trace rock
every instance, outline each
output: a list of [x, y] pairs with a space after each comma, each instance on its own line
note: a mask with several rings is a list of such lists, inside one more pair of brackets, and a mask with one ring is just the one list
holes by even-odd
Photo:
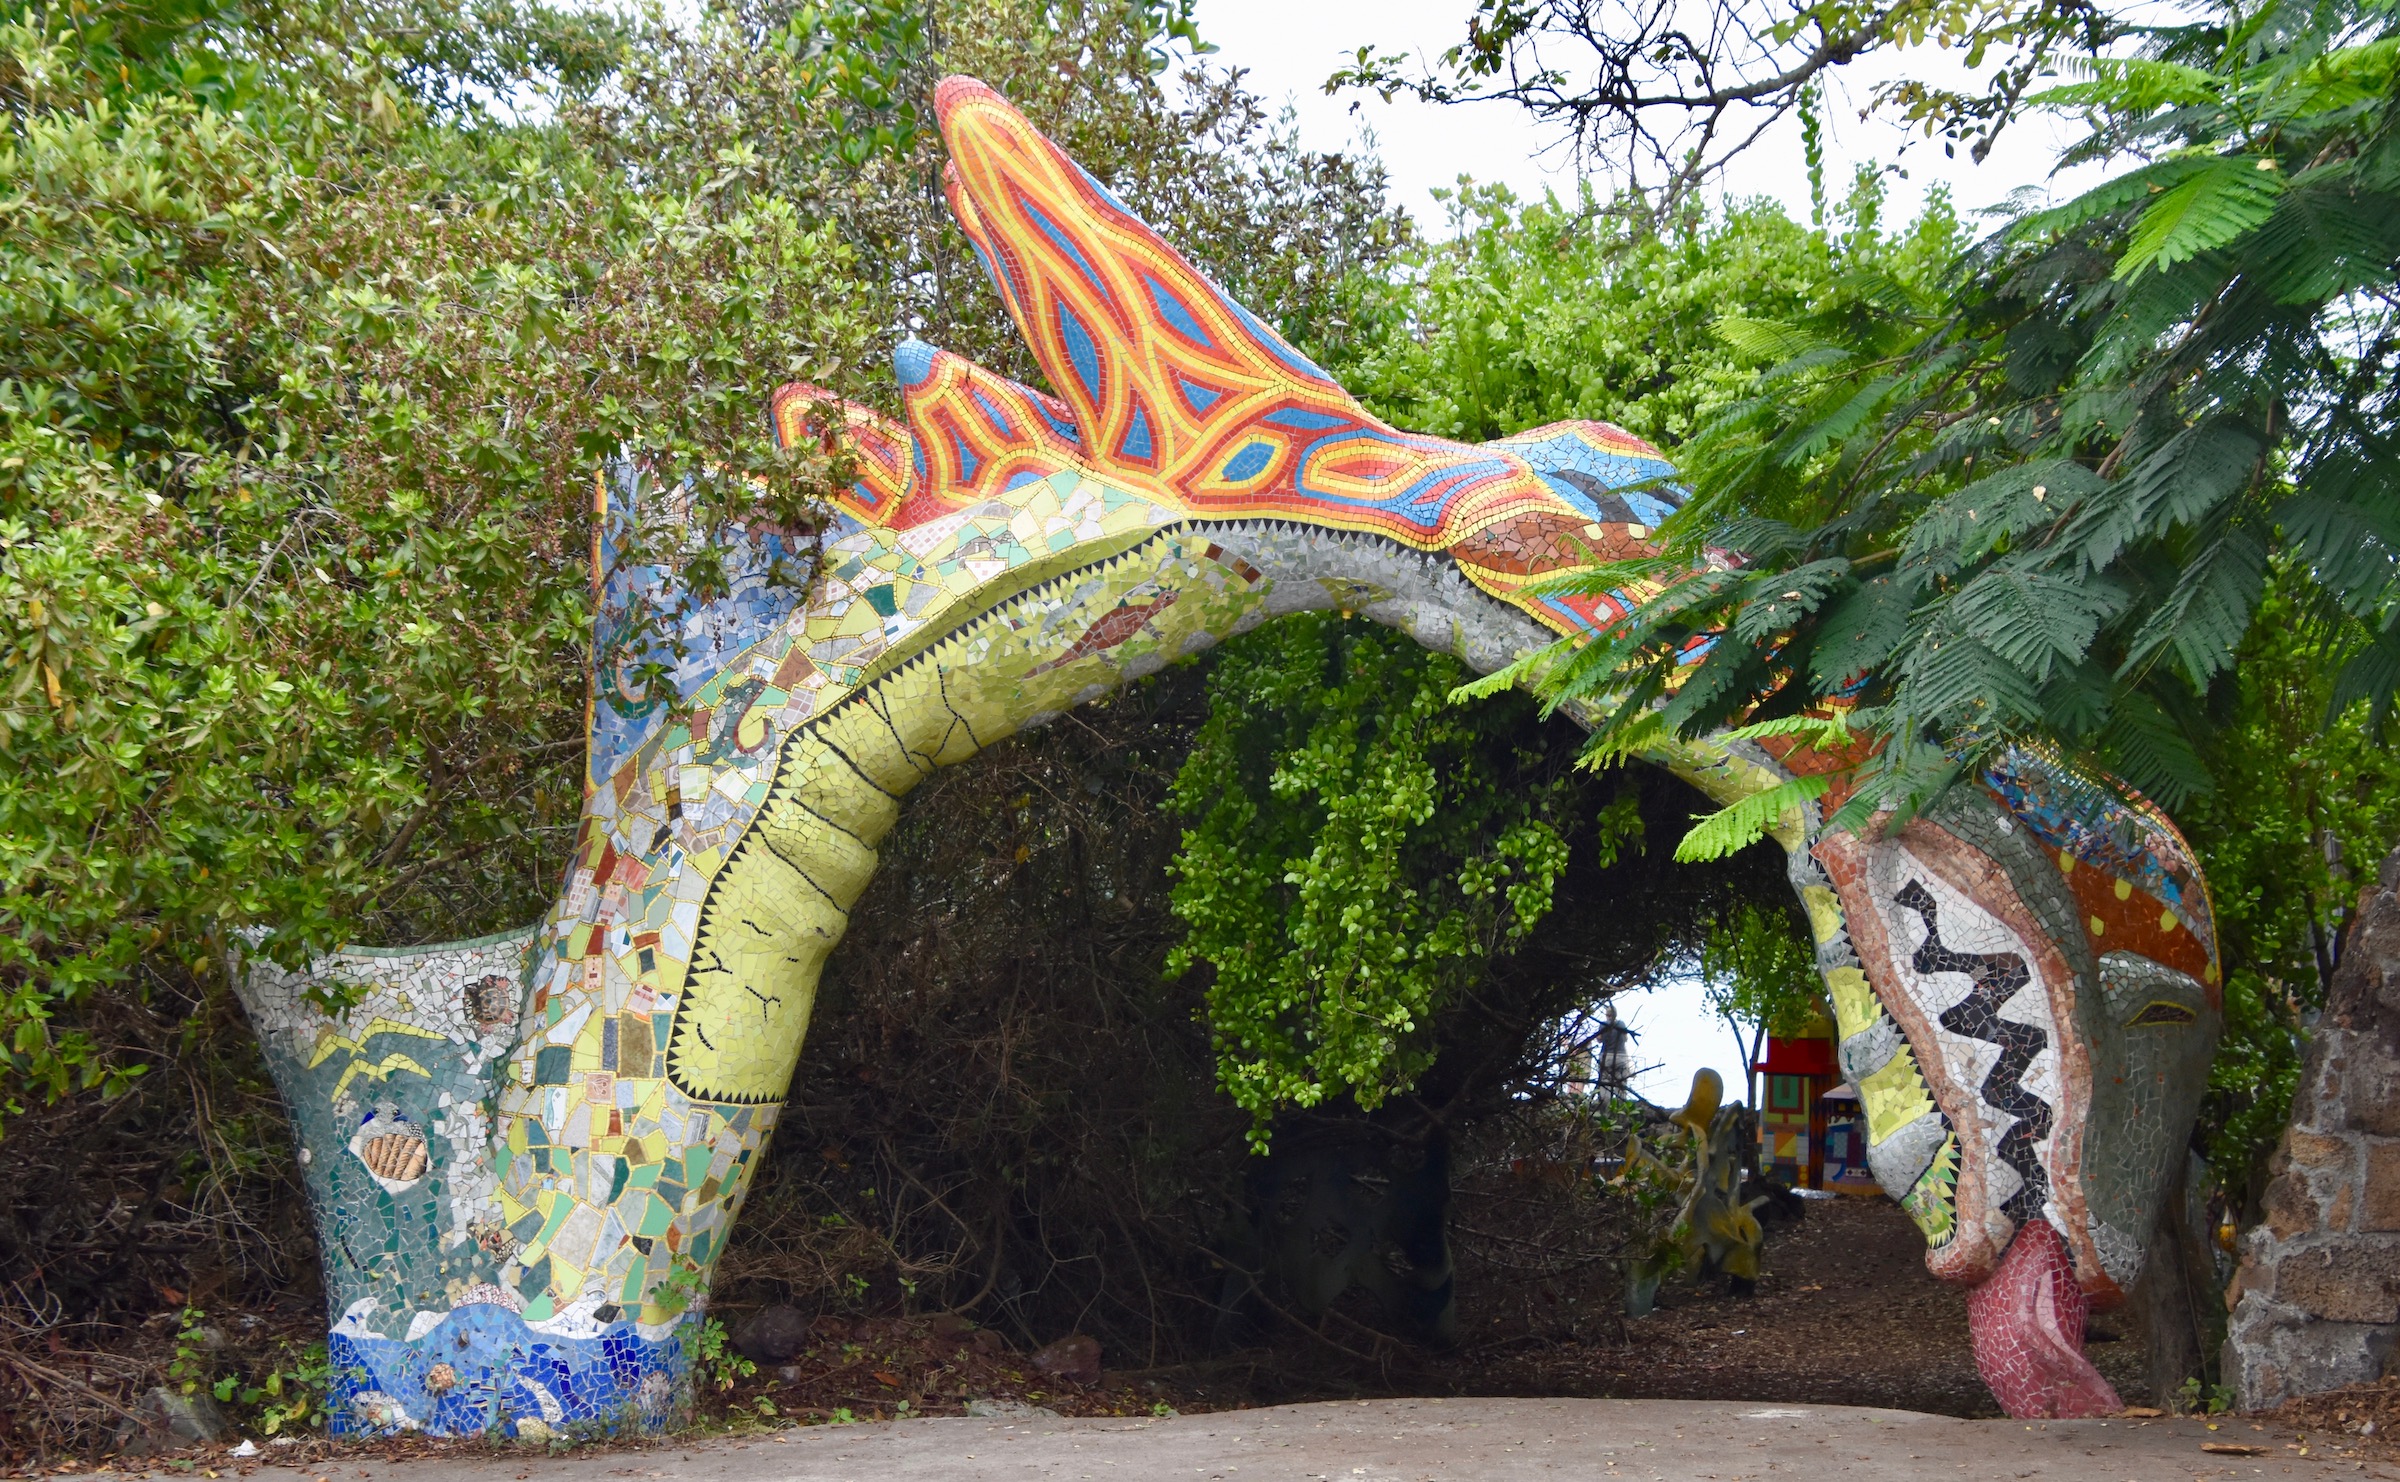
[[2317, 1259], [2286, 1257], [2276, 1275], [2275, 1299], [2293, 1305], [2313, 1317], [2337, 1324], [2349, 1323], [2390, 1325], [2400, 1322], [2400, 1242], [2384, 1242], [2377, 1245], [2362, 1240], [2346, 1243], [2338, 1252], [2328, 1249]]
[[762, 1364], [780, 1364], [798, 1355], [808, 1344], [811, 1334], [811, 1319], [789, 1306], [772, 1306], [758, 1310], [733, 1335], [733, 1347], [745, 1357]]
[[2247, 1234], [2222, 1366], [2243, 1410], [2270, 1410], [2292, 1399], [2379, 1380], [2400, 1360], [2400, 1142], [2400, 993], [2400, 850], [2395, 850], [2361, 898], [2322, 1013], [2311, 1035], [2286, 1132], [2263, 1200], [2265, 1219]]
[[1044, 1346], [1031, 1356], [1030, 1363], [1037, 1371], [1080, 1384], [1095, 1384], [1101, 1375], [1100, 1346], [1097, 1340], [1087, 1335], [1074, 1334]]
[[1057, 1411], [1020, 1401], [969, 1398], [965, 1403], [965, 1413], [971, 1418], [1018, 1420], [1041, 1418], [1061, 1418]]
[[970, 1341], [974, 1332], [974, 1325], [959, 1314], [946, 1312], [935, 1315], [929, 1322], [927, 1330], [932, 1341], [953, 1345], [963, 1344]]
[[2363, 1231], [2400, 1231], [2400, 1139], [2370, 1138], [2367, 1142], [2363, 1201], [2356, 1227]]
[[187, 1395], [161, 1385], [148, 1391], [134, 1408], [141, 1423], [125, 1425], [120, 1432], [120, 1448], [128, 1454], [139, 1455], [154, 1451], [221, 1442], [233, 1435], [233, 1428], [218, 1404], [205, 1392]]
[[350, 1396], [349, 1407], [354, 1419], [369, 1432], [408, 1432], [420, 1429], [420, 1422], [410, 1415], [401, 1401], [388, 1393], [378, 1390], [360, 1390]]

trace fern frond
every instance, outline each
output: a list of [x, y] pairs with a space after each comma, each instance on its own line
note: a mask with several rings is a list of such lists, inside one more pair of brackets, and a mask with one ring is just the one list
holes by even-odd
[[2024, 563], [2008, 562], [1978, 573], [1947, 604], [1951, 617], [1965, 635], [1981, 641], [1997, 658], [2039, 682], [2056, 664], [2080, 662], [2102, 623], [2118, 606], [2117, 593], [2091, 581]]
[[2131, 279], [2154, 267], [2168, 267], [2229, 243], [2268, 220], [2285, 184], [2271, 159], [2243, 154], [2221, 156], [2156, 197], [2145, 209], [2112, 276], [2120, 280]]
[[2347, 162], [2295, 181], [2258, 234], [2255, 256], [2261, 285], [2281, 303], [2298, 304], [2327, 299], [2389, 279], [2390, 264], [2400, 256], [2400, 199], [2380, 192], [2360, 190]]
[[2084, 73], [2091, 80], [2056, 87], [2029, 97], [2028, 104], [2044, 107], [2105, 110], [2132, 115], [2145, 115], [2165, 105], [2208, 105], [2220, 101], [2225, 91], [2224, 79], [2204, 69], [2151, 58], [2084, 57], [2071, 59], [2066, 69]]
[[1741, 353], [1772, 364], [1786, 362], [1812, 349], [1829, 348], [1821, 338], [1783, 322], [1732, 314], [1719, 316], [1712, 326], [1714, 333], [1729, 346]]
[[1618, 712], [1626, 718], [1616, 723], [1595, 730], [1578, 758], [1578, 765], [1590, 770], [1602, 770], [1623, 761], [1641, 758], [1669, 739], [1665, 719], [1657, 709], [1647, 704], [1629, 704]]
[[1573, 639], [1563, 639], [1532, 651], [1487, 674], [1453, 688], [1446, 697], [1453, 704], [1483, 699], [1509, 691], [1546, 671], [1551, 664], [1568, 652]]
[[1934, 504], [1914, 524], [1903, 547], [1902, 561], [1944, 574], [1975, 563], [2005, 541], [2059, 519], [2105, 485], [2105, 481], [2072, 459], [2048, 458], [2016, 464], [1977, 480]]
[[2136, 690], [2123, 695], [2098, 739], [2097, 749], [2107, 768], [2170, 810], [2211, 789], [2211, 778], [2184, 730], [2149, 696]]
[[1881, 666], [1898, 646], [1907, 632], [1916, 592], [1914, 585], [1892, 576], [1881, 576], [1863, 583], [1824, 614], [1809, 661], [1810, 673], [1821, 692], [1834, 690]]
[[1754, 560], [1777, 557], [1799, 548], [1803, 534], [1784, 521], [1754, 516], [1738, 516], [1722, 522], [1713, 533], [1712, 544]]
[[2337, 674], [2328, 710], [2327, 724], [2360, 703], [2368, 705], [2370, 731], [2380, 738], [2394, 709], [2395, 696], [2400, 696], [2400, 625], [2387, 623], [2374, 637], [2351, 654]]
[[[1864, 772], [1851, 796], [1822, 826], [1826, 831], [1841, 830], [1862, 834], [1880, 818], [1890, 830], [1899, 828], [1950, 787], [1960, 776], [1977, 768], [1982, 750], [1952, 754], [1929, 746], [1896, 744], [1887, 750], [1882, 767]], [[1905, 722], [1886, 727], [1897, 743], [1909, 733], [1910, 728]]]
[[1688, 574], [1692, 568], [1690, 561], [1669, 554], [1625, 559], [1563, 570], [1530, 581], [1520, 590], [1531, 596], [1604, 596], [1626, 587], [1658, 583]]
[[1720, 739], [1737, 741], [1765, 739], [1786, 736], [1801, 736], [1820, 747], [1836, 747], [1848, 744], [1853, 737], [1847, 712], [1836, 711], [1826, 715], [1793, 715], [1741, 726], [1720, 734]]
[[2400, 511], [2389, 497], [2396, 471], [2389, 464], [2361, 451], [2343, 449], [2315, 461], [2301, 473], [2295, 492], [2276, 507], [2272, 517], [2320, 587], [2354, 617], [2371, 620], [2383, 611], [2400, 579]]
[[1862, 386], [1829, 415], [1797, 434], [1780, 458], [1787, 466], [1799, 464], [1817, 456], [1827, 448], [1850, 437], [1880, 406], [1898, 383], [1897, 377], [1888, 374], [1875, 377]]
[[1717, 860], [1757, 842], [1788, 808], [1803, 806], [1825, 795], [1832, 781], [1827, 775], [1795, 777], [1701, 818], [1678, 844], [1673, 857], [1681, 864]]
[[2183, 568], [2168, 595], [2150, 614], [2133, 640], [2117, 674], [2124, 679], [2138, 674], [2159, 651], [2171, 648], [2187, 681], [2198, 691], [2232, 663], [2264, 589], [2268, 556], [2264, 542], [2251, 529], [2237, 524], [2223, 531]]
[[1749, 585], [1765, 595], [1745, 601], [1736, 614], [1731, 629], [1735, 641], [1752, 645], [1767, 637], [1785, 632], [1815, 611], [1833, 593], [1845, 586], [1852, 565], [1847, 559], [1831, 558], [1810, 562], [1787, 571], [1759, 573]]
[[2086, 499], [2056, 543], [2057, 551], [2094, 573], [2109, 569], [2127, 547], [2164, 537], [2177, 526], [2195, 524], [2209, 517], [2222, 503], [2248, 485], [2263, 453], [2255, 436], [2245, 429], [2212, 419], [2187, 429], [2157, 446], [2128, 473]]
[[2104, 182], [2061, 205], [2020, 218], [2005, 230], [2008, 241], [2028, 242], [2072, 231], [2100, 218], [2121, 211], [2175, 185], [2196, 172], [2206, 162], [2186, 156], [2158, 161]]
[[1855, 352], [1834, 346], [1826, 345], [1809, 349], [1761, 373], [1760, 382], [1762, 386], [1848, 363], [1856, 358]]
[[2039, 713], [2039, 689], [2023, 668], [2003, 660], [1987, 645], [1969, 636], [1933, 629], [1933, 636], [1915, 639], [1905, 650], [1893, 708], [1945, 729], [1971, 715], [2015, 725]]

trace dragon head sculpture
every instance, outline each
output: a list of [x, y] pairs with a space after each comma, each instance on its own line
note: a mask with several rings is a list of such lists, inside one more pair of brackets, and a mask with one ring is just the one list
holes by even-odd
[[[1647, 537], [1679, 504], [1657, 450], [1607, 423], [1569, 422], [1474, 447], [1389, 428], [1192, 266], [987, 86], [955, 77], [938, 90], [951, 205], [1057, 400], [911, 343], [898, 355], [908, 426], [852, 411], [847, 432], [870, 469], [848, 504], [862, 523], [917, 531], [1061, 472], [1142, 499], [1162, 522], [1207, 532], [1264, 577], [1263, 613], [1330, 602], [1405, 628], [1485, 670], [1535, 637], [1603, 629], [1641, 593], [1564, 597], [1539, 591], [1536, 578], [1653, 551]], [[2118, 1301], [2138, 1271], [2159, 1196], [2181, 1161], [2220, 1018], [2212, 922], [2196, 865], [2169, 821], [2128, 789], [2046, 755], [2020, 751], [1895, 838], [1818, 835], [1840, 792], [1788, 816], [1780, 832], [1817, 933], [1848, 1070], [1869, 1112], [1872, 1167], [1926, 1230], [1933, 1271], [1979, 1290], [1977, 1329], [1987, 1372], [2015, 1409], [2115, 1409], [2115, 1398], [2079, 1354], [2080, 1304]], [[1724, 802], [1836, 763], [1795, 742], [1674, 745], [1655, 757]], [[822, 393], [791, 386], [777, 400], [787, 436], [822, 435], [806, 418]]]
[[[952, 77], [937, 92], [952, 207], [1055, 396], [911, 340], [896, 352], [904, 424], [798, 385], [774, 396], [782, 436], [845, 445], [859, 472], [816, 542], [762, 528], [722, 556], [730, 589], [701, 601], [631, 556], [630, 521], [672, 519], [676, 491], [648, 489], [630, 466], [602, 479], [595, 554], [601, 601], [585, 817], [558, 907], [531, 935], [417, 955], [415, 988], [330, 1020], [310, 1017], [298, 981], [257, 973], [247, 991], [294, 1109], [377, 1153], [314, 1159], [308, 1172], [326, 1249], [381, 1253], [329, 1266], [338, 1361], [353, 1375], [352, 1428], [482, 1429], [494, 1414], [542, 1424], [563, 1402], [526, 1376], [537, 1349], [601, 1409], [685, 1372], [682, 1334], [794, 1073], [822, 962], [838, 941], [906, 792], [934, 769], [1279, 614], [1318, 608], [1365, 614], [1488, 673], [1551, 640], [1605, 629], [1639, 593], [1567, 598], [1532, 589], [1538, 577], [1650, 551], [1649, 534], [1678, 504], [1659, 453], [1616, 427], [1574, 421], [1474, 447], [1391, 429], [1210, 281], [983, 83]], [[1981, 1368], [2011, 1414], [2096, 1414], [2117, 1402], [2080, 1350], [2083, 1312], [2132, 1284], [2163, 1192], [2182, 1161], [2219, 1023], [2216, 953], [2204, 886], [2173, 826], [2129, 790], [2048, 756], [2018, 751], [1899, 832], [1825, 833], [1819, 803], [1787, 808], [1774, 829], [1810, 922], [1879, 1182], [1924, 1229], [1934, 1272], [1969, 1286]], [[1839, 765], [1795, 740], [1663, 742], [1652, 758], [1724, 803]], [[497, 1081], [486, 1111], [464, 1114], [421, 1040], [444, 1040]], [[440, 1096], [373, 1055], [377, 1034], [412, 1034], [406, 1057]], [[352, 954], [324, 972], [382, 984], [393, 954]], [[523, 989], [512, 1015], [491, 990], [505, 956]], [[802, 556], [821, 562], [805, 587], [775, 580]], [[427, 1016], [445, 992], [477, 1007]]]

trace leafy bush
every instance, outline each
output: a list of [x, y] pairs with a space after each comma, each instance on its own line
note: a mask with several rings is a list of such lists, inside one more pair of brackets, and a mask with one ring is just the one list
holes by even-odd
[[[1566, 807], [1584, 796], [1540, 754], [1514, 745], [1515, 706], [1454, 707], [1446, 697], [1466, 675], [1458, 661], [1361, 622], [1311, 614], [1285, 619], [1229, 648], [1209, 677], [1210, 712], [1177, 776], [1169, 805], [1191, 821], [1174, 866], [1173, 909], [1189, 931], [1167, 960], [1172, 974], [1209, 962], [1206, 1004], [1222, 1087], [1252, 1117], [1251, 1143], [1263, 1150], [1276, 1112], [1345, 1096], [1367, 1111], [1413, 1086], [1432, 1058], [1431, 1021], [1546, 916], [1568, 856]], [[1612, 862], [1631, 815], [1630, 800], [1603, 817], [1602, 863]]]
[[[259, 928], [265, 949], [287, 959], [361, 933], [403, 941], [507, 925], [537, 912], [577, 806], [590, 468], [624, 446], [715, 475], [724, 508], [804, 509], [824, 470], [776, 451], [756, 410], [760, 373], [839, 379], [870, 333], [850, 251], [831, 227], [735, 180], [667, 178], [636, 192], [561, 135], [410, 91], [399, 58], [343, 45], [390, 18], [347, 8], [280, 17], [273, 37], [133, 6], [83, 28], [36, 7], [0, 35], [17, 88], [0, 183], [16, 203], [0, 245], [0, 729], [12, 785], [0, 789], [0, 980], [10, 1114], [22, 1089], [120, 1091], [142, 1062], [109, 1052], [93, 1000], [122, 982], [215, 981], [232, 932]], [[165, 40], [155, 91], [115, 97], [92, 46], [145, 25]], [[510, 51], [464, 23], [452, 40], [496, 66]], [[178, 81], [197, 66], [212, 80], [204, 97]]]
[[1328, 362], [1350, 388], [1398, 425], [1472, 442], [1562, 419], [1605, 419], [1669, 448], [1683, 441], [1779, 356], [1752, 338], [1723, 333], [1727, 320], [1780, 320], [1860, 296], [1844, 287], [1871, 276], [1929, 287], [1961, 246], [1958, 225], [1941, 196], [1902, 231], [1886, 231], [1880, 178], [1863, 173], [1837, 211], [1835, 232], [1796, 225], [1772, 202], [1736, 202], [1715, 213], [1693, 207], [1655, 224], [1598, 200], [1588, 183], [1576, 200], [1519, 201], [1506, 187], [1464, 183], [1449, 198], [1449, 236], [1413, 247], [1374, 300], [1376, 334]]

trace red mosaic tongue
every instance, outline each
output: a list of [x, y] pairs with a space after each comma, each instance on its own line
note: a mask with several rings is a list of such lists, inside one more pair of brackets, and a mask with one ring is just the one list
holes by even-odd
[[1993, 1275], [1969, 1294], [1970, 1331], [1978, 1371], [2007, 1414], [2017, 1418], [2093, 1418], [2117, 1414], [2123, 1401], [2084, 1355], [2082, 1343], [2089, 1302], [2076, 1280], [2065, 1241], [2048, 1221], [2034, 1218], [2022, 1227]]

